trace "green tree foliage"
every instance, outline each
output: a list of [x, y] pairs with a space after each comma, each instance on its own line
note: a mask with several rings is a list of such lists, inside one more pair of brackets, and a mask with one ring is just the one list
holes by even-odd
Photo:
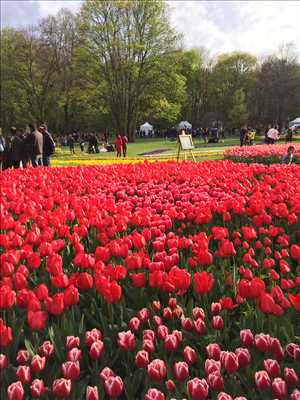
[[203, 50], [196, 49], [186, 50], [180, 47], [180, 37], [170, 25], [167, 4], [162, 0], [145, 1], [139, 0], [85, 0], [78, 16], [63, 8], [57, 15], [42, 20], [34, 27], [21, 30], [1, 28], [1, 126], [6, 130], [12, 125], [23, 125], [31, 120], [39, 122], [46, 121], [52, 130], [58, 134], [70, 132], [73, 128], [83, 131], [101, 131], [108, 129], [127, 133], [133, 141], [136, 127], [147, 120], [161, 129], [173, 126], [181, 119], [190, 121], [194, 127], [208, 126], [219, 120], [226, 127], [236, 127], [245, 122], [255, 125], [274, 123], [284, 126], [289, 120], [299, 116], [300, 104], [300, 70], [299, 59], [290, 45], [282, 47], [278, 53], [259, 61], [251, 54], [240, 52], [221, 55], [210, 60]]

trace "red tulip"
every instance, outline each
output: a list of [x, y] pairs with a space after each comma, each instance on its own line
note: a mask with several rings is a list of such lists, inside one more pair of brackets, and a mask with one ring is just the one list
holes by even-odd
[[244, 367], [248, 366], [251, 362], [251, 356], [249, 350], [244, 348], [238, 348], [235, 350], [235, 354], [236, 354], [238, 359], [238, 363], [240, 367]]
[[178, 381], [184, 381], [189, 375], [189, 368], [187, 363], [185, 362], [175, 362], [173, 366], [173, 373], [175, 377]]
[[128, 351], [132, 350], [135, 346], [136, 343], [134, 334], [129, 330], [126, 332], [122, 332], [118, 333], [118, 345], [124, 350]]
[[227, 372], [232, 373], [236, 372], [237, 371], [239, 367], [238, 358], [233, 352], [229, 352], [223, 351], [225, 352], [221, 352], [221, 356], [220, 359], [223, 366], [226, 370]]
[[54, 395], [55, 396], [59, 398], [68, 398], [71, 392], [71, 380], [61, 378], [54, 380], [54, 381], [52, 385], [52, 391]]
[[0, 347], [4, 347], [9, 346], [13, 339], [11, 327], [5, 325], [2, 319], [0, 317]]
[[187, 384], [187, 389], [188, 393], [192, 400], [203, 400], [207, 399], [208, 395], [209, 388], [207, 382], [203, 379], [195, 378], [193, 379], [188, 381]]
[[48, 317], [48, 313], [45, 311], [28, 311], [27, 316], [27, 317], [28, 324], [32, 330], [37, 330], [44, 329], [46, 325]]
[[221, 304], [219, 303], [212, 303], [211, 306], [211, 310], [212, 314], [216, 315], [220, 313], [222, 308]]
[[17, 354], [16, 360], [19, 365], [25, 365], [28, 361], [30, 357], [29, 352], [26, 350], [19, 350]]
[[286, 383], [290, 386], [297, 386], [299, 382], [299, 378], [296, 372], [293, 368], [285, 368], [284, 371], [284, 376]]
[[205, 372], [207, 376], [214, 373], [220, 373], [221, 369], [221, 362], [213, 360], [214, 359], [206, 359], [205, 362]]
[[200, 319], [204, 320], [205, 318], [205, 313], [203, 309], [203, 308], [198, 307], [194, 307], [192, 311], [193, 315], [193, 318], [194, 316], [195, 320]]
[[209, 358], [218, 361], [220, 360], [221, 353], [221, 349], [219, 345], [215, 343], [210, 343], [206, 348], [207, 353]]
[[164, 340], [164, 346], [167, 351], [171, 352], [175, 351], [178, 347], [179, 343], [177, 336], [173, 334], [167, 334]]
[[197, 360], [197, 358], [196, 351], [192, 348], [190, 346], [186, 346], [183, 351], [183, 356], [185, 361], [189, 364], [194, 364]]
[[45, 369], [46, 363], [46, 357], [41, 357], [38, 355], [34, 355], [31, 362], [31, 367], [33, 372], [38, 373]]
[[232, 400], [232, 397], [228, 394], [224, 392], [222, 392], [218, 394], [217, 400]]
[[124, 386], [123, 383], [122, 379], [118, 376], [109, 376], [104, 382], [104, 388], [107, 395], [111, 397], [118, 397], [123, 391]]
[[281, 373], [279, 363], [275, 360], [270, 359], [266, 359], [265, 361], [264, 359], [264, 367], [268, 373], [269, 376], [272, 377], [276, 377], [280, 376]]
[[154, 388], [150, 388], [146, 394], [145, 393], [144, 400], [165, 400], [165, 397], [163, 393], [157, 389]]
[[89, 355], [92, 360], [96, 360], [100, 358], [103, 352], [104, 348], [104, 343], [100, 340], [96, 340], [98, 341], [93, 342], [91, 346], [89, 351]]
[[261, 334], [257, 334], [259, 335], [255, 335], [255, 344], [256, 348], [260, 350], [262, 352], [268, 352], [270, 348], [270, 337], [269, 335]]
[[188, 330], [188, 331], [193, 329], [194, 325], [193, 320], [190, 318], [183, 318], [181, 321], [181, 325], [183, 329]]
[[69, 350], [70, 350], [75, 347], [79, 347], [80, 345], [80, 341], [79, 337], [71, 336], [67, 336], [66, 341], [66, 349]]
[[141, 323], [140, 319], [136, 318], [138, 317], [135, 317], [131, 318], [131, 319], [128, 324], [129, 327], [132, 332], [137, 332], [139, 329]]
[[101, 372], [99, 375], [100, 378], [102, 382], [103, 382], [107, 379], [112, 376], [115, 376], [114, 372], [108, 367], [105, 367]]
[[204, 294], [210, 291], [211, 291], [212, 288], [214, 284], [214, 277], [212, 274], [208, 273], [205, 271], [201, 272], [196, 272], [194, 275], [194, 283], [195, 291], [199, 294]]
[[97, 386], [91, 387], [93, 386], [87, 386], [86, 393], [86, 400], [99, 400], [99, 397], [98, 390]]
[[0, 372], [5, 370], [7, 368], [8, 364], [8, 357], [4, 354], [0, 354]]
[[165, 382], [165, 386], [168, 392], [173, 392], [176, 388], [176, 386], [173, 380], [170, 379]]
[[213, 373], [208, 375], [207, 380], [208, 383], [211, 389], [212, 389], [219, 392], [220, 391], [224, 389], [224, 381], [222, 376], [219, 372], [215, 372]]
[[85, 334], [85, 342], [88, 347], [92, 347], [91, 346], [94, 342], [98, 340], [102, 340], [103, 336], [101, 332], [101, 331], [96, 328], [95, 328], [90, 331], [87, 331]]
[[8, 386], [7, 391], [7, 400], [23, 400], [24, 396], [24, 390], [22, 384], [22, 382], [18, 381], [17, 381]]
[[256, 387], [260, 390], [264, 390], [270, 387], [271, 383], [270, 377], [266, 371], [262, 370], [255, 373], [255, 381]]
[[149, 378], [154, 381], [159, 381], [163, 379], [166, 375], [167, 371], [166, 365], [164, 361], [159, 359], [155, 359], [148, 365], [147, 369]]
[[287, 386], [285, 381], [281, 378], [275, 378], [272, 383], [272, 389], [273, 395], [279, 398], [280, 399], [285, 399], [288, 394]]
[[43, 380], [39, 379], [34, 379], [30, 387], [30, 389], [31, 397], [35, 398], [39, 398], [42, 396], [46, 389], [44, 384]]
[[68, 351], [67, 356], [67, 360], [73, 362], [79, 361], [80, 362], [82, 358], [82, 351], [80, 349], [76, 348], [72, 348], [72, 349]]
[[150, 361], [149, 358], [149, 354], [147, 351], [143, 350], [142, 350], [138, 352], [135, 357], [135, 363], [138, 368], [144, 368], [148, 365]]
[[224, 322], [222, 317], [220, 316], [213, 316], [212, 323], [212, 325], [213, 329], [220, 330], [222, 330], [224, 326]]
[[31, 379], [30, 368], [29, 366], [22, 365], [17, 368], [17, 377], [19, 381], [21, 381], [22, 384], [29, 383]]
[[65, 379], [73, 381], [78, 379], [80, 375], [80, 366], [79, 361], [68, 361], [62, 364], [62, 373]]

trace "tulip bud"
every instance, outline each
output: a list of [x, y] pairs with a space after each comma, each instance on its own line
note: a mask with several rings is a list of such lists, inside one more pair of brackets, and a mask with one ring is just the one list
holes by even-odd
[[220, 330], [222, 330], [224, 326], [224, 322], [222, 317], [220, 316], [213, 316], [212, 323], [212, 325], [213, 329]]
[[100, 358], [103, 352], [104, 348], [104, 343], [100, 340], [96, 340], [98, 341], [93, 342], [91, 346], [89, 351], [89, 355], [92, 360], [96, 360]]
[[270, 359], [266, 359], [265, 361], [264, 359], [264, 367], [270, 377], [276, 377], [280, 376], [281, 373], [279, 363], [275, 360]]
[[79, 347], [80, 345], [80, 341], [79, 337], [71, 336], [67, 336], [66, 341], [66, 346], [67, 350], [70, 350], [75, 347]]
[[217, 400], [232, 400], [232, 397], [228, 394], [224, 392], [222, 392], [218, 394]]
[[68, 361], [62, 364], [62, 373], [65, 379], [73, 381], [78, 379], [80, 375], [80, 365], [78, 361]]
[[192, 311], [193, 316], [195, 320], [199, 319], [199, 318], [203, 320], [205, 319], [205, 313], [203, 309], [199, 307], [194, 307]]
[[212, 389], [219, 392], [220, 391], [224, 389], [224, 382], [223, 378], [219, 372], [215, 372], [213, 373], [208, 375], [207, 380], [208, 383], [211, 389]]
[[82, 358], [82, 351], [80, 349], [76, 348], [72, 348], [67, 354], [67, 360], [70, 361], [74, 362], [78, 361], [80, 362]]
[[97, 386], [91, 387], [93, 386], [87, 386], [86, 393], [86, 400], [99, 400], [99, 397], [98, 390]]
[[163, 322], [162, 318], [159, 316], [156, 315], [152, 317], [154, 318], [152, 319], [154, 327], [156, 328], [162, 324]]
[[175, 351], [178, 347], [179, 343], [177, 336], [173, 334], [168, 334], [165, 338], [164, 342], [164, 346], [167, 351], [171, 352]]
[[53, 344], [49, 341], [45, 341], [39, 349], [40, 354], [45, 357], [46, 357], [46, 359], [50, 358], [54, 353], [54, 348]]
[[164, 361], [159, 359], [155, 359], [148, 365], [147, 369], [148, 375], [151, 380], [156, 381], [160, 381], [166, 376], [167, 370], [166, 365]]
[[249, 350], [244, 348], [238, 348], [235, 350], [235, 354], [236, 354], [238, 359], [238, 363], [240, 367], [245, 367], [251, 363], [251, 356]]
[[256, 348], [262, 352], [268, 352], [270, 347], [270, 337], [271, 336], [260, 333], [262, 334], [259, 334], [255, 335], [255, 344]]
[[167, 307], [163, 309], [163, 318], [169, 320], [171, 320], [173, 316], [173, 314], [171, 308]]
[[227, 352], [223, 351], [222, 350], [220, 359], [223, 366], [226, 370], [227, 372], [232, 373], [236, 372], [238, 370], [239, 366], [237, 355], [232, 352]]
[[146, 323], [148, 321], [150, 314], [147, 308], [145, 308], [141, 309], [138, 313], [137, 316], [141, 322], [142, 323]]
[[108, 367], [105, 367], [101, 372], [99, 375], [100, 379], [102, 382], [102, 383], [107, 379], [112, 376], [115, 376], [114, 372]]
[[269, 376], [267, 372], [263, 370], [262, 370], [255, 373], [255, 381], [256, 387], [260, 390], [264, 390], [270, 387], [271, 381]]
[[206, 348], [207, 353], [209, 358], [218, 361], [220, 360], [221, 350], [220, 346], [219, 345], [215, 343], [210, 343]]
[[22, 384], [29, 383], [31, 379], [30, 368], [31, 367], [27, 366], [22, 365], [17, 368], [17, 377], [19, 381], [21, 381]]
[[135, 357], [135, 363], [138, 368], [144, 368], [148, 365], [150, 361], [149, 358], [149, 354], [147, 351], [143, 350], [142, 350], [138, 352]]
[[136, 343], [134, 334], [129, 330], [126, 332], [119, 332], [118, 335], [118, 344], [123, 350], [128, 351], [132, 350], [135, 346]]
[[160, 311], [161, 307], [160, 301], [156, 300], [158, 301], [153, 301], [152, 303], [152, 307], [155, 312], [156, 312]]
[[286, 383], [290, 386], [297, 386], [299, 382], [299, 378], [296, 372], [293, 368], [285, 368], [284, 371], [284, 376]]
[[111, 397], [118, 397], [123, 391], [124, 386], [121, 377], [117, 376], [109, 376], [104, 382], [104, 388], [107, 395]]
[[45, 367], [46, 363], [46, 357], [41, 357], [38, 355], [34, 355], [31, 362], [31, 367], [34, 372], [37, 373], [41, 372]]
[[272, 389], [273, 395], [279, 398], [280, 399], [286, 398], [286, 397], [288, 393], [286, 382], [281, 378], [275, 378], [272, 383]]
[[181, 325], [183, 329], [189, 331], [193, 329], [194, 325], [194, 323], [192, 319], [190, 318], [183, 318], [181, 321]]
[[206, 359], [205, 362], [205, 372], [207, 376], [214, 373], [220, 373], [221, 367], [221, 362], [213, 360], [214, 359]]
[[18, 381], [17, 381], [8, 386], [7, 391], [7, 400], [23, 400], [24, 396], [24, 390], [22, 384], [22, 382]]
[[184, 381], [189, 375], [189, 368], [187, 363], [185, 362], [175, 362], [173, 366], [173, 373], [175, 377], [178, 381]]
[[300, 400], [300, 391], [296, 389], [291, 393], [290, 398], [290, 400]]
[[34, 379], [30, 387], [30, 389], [31, 397], [35, 398], [39, 398], [42, 396], [46, 389], [44, 384], [43, 380], [39, 379]]
[[254, 337], [250, 329], [245, 329], [240, 331], [240, 339], [243, 345], [247, 346], [248, 347], [252, 346], [254, 343]]
[[6, 369], [8, 365], [8, 357], [4, 354], [0, 354], [0, 371], [2, 371]]
[[165, 396], [162, 392], [157, 389], [153, 388], [150, 388], [146, 394], [145, 393], [144, 400], [165, 400]]
[[141, 322], [137, 317], [132, 317], [134, 318], [131, 318], [128, 324], [129, 327], [132, 332], [137, 332], [139, 329]]
[[197, 361], [197, 357], [196, 353], [194, 349], [188, 346], [186, 346], [183, 351], [183, 356], [185, 361], [189, 364], [193, 364]]
[[170, 379], [165, 382], [165, 386], [168, 391], [169, 392], [173, 392], [176, 388], [176, 386], [173, 380]]
[[169, 331], [168, 330], [167, 326], [164, 325], [160, 325], [157, 329], [157, 336], [162, 340], [164, 340], [168, 334]]
[[63, 379], [65, 378], [55, 379], [52, 385], [52, 391], [54, 395], [55, 396], [59, 398], [68, 398], [71, 392], [71, 380]]
[[188, 381], [187, 384], [187, 389], [188, 393], [192, 400], [203, 400], [207, 399], [208, 395], [209, 388], [207, 383], [205, 379], [194, 378], [194, 379]]
[[95, 328], [90, 331], [87, 331], [85, 334], [85, 342], [87, 346], [87, 347], [91, 347], [92, 343], [96, 341], [97, 340], [101, 340], [103, 339], [103, 335], [102, 335], [101, 331], [96, 328]]
[[18, 352], [16, 360], [19, 365], [25, 365], [28, 361], [30, 357], [29, 352], [26, 350], [22, 350], [18, 351]]
[[173, 310], [175, 309], [177, 305], [177, 301], [176, 298], [170, 298], [168, 302], [168, 306]]
[[211, 306], [211, 311], [213, 315], [218, 315], [221, 311], [222, 307], [220, 303], [212, 303]]
[[206, 325], [203, 319], [199, 318], [195, 321], [194, 322], [194, 329], [197, 334], [202, 335], [206, 332]]

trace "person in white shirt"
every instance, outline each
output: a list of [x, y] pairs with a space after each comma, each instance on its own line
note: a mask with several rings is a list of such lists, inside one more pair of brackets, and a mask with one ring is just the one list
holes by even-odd
[[269, 145], [270, 144], [274, 144], [279, 138], [279, 132], [276, 127], [272, 127], [272, 128], [268, 130], [267, 135]]

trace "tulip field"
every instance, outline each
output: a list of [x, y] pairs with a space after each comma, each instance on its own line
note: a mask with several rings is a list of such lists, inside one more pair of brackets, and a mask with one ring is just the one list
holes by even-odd
[[226, 160], [197, 163], [152, 162], [99, 166], [86, 166], [8, 170], [1, 173], [1, 210], [0, 365], [1, 381], [0, 398], [11, 400], [43, 399], [104, 400], [184, 400], [300, 400], [300, 165], [241, 163]]
[[299, 164], [300, 164], [300, 143], [288, 143], [290, 144], [268, 145], [269, 144], [252, 146], [234, 147], [225, 150], [224, 155], [225, 158], [233, 161], [251, 163], [262, 163], [266, 164], [281, 163], [282, 157], [287, 151], [288, 147], [292, 145], [295, 149], [295, 152], [293, 162]]

